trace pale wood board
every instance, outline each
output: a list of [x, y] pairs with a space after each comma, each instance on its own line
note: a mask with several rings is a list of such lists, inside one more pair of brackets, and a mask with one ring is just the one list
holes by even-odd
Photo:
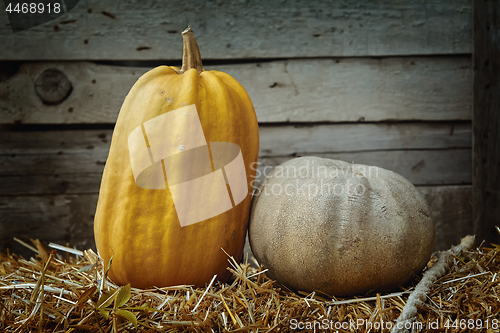
[[[471, 139], [470, 123], [417, 123], [327, 124], [311, 126], [260, 126], [260, 167], [275, 166], [294, 156], [314, 155], [345, 160], [351, 162], [380, 166], [400, 173], [416, 184], [449, 184], [470, 183], [471, 175], [470, 155]], [[29, 175], [33, 177], [40, 175], [50, 175], [46, 179], [43, 177], [33, 182], [44, 189], [41, 193], [52, 193], [50, 189], [78, 188], [70, 179], [78, 174], [101, 174], [107, 158], [112, 134], [112, 129], [79, 130], [37, 131], [8, 131], [0, 132], [0, 177]], [[14, 193], [33, 193], [30, 189], [33, 185], [26, 180], [21, 181], [16, 190], [15, 179], [4, 180], [3, 194]], [[96, 184], [99, 180], [94, 180], [91, 184]]]
[[471, 147], [471, 124], [458, 122], [436, 123], [416, 122], [410, 123], [332, 124], [300, 125], [283, 125], [273, 126], [267, 125], [259, 127], [260, 143], [260, 156], [281, 156], [299, 153], [349, 152], [379, 150], [412, 149], [439, 149]]
[[[415, 122], [413, 123], [374, 123], [352, 124], [348, 123], [332, 124], [290, 125], [264, 125], [259, 127], [260, 151], [260, 156], [281, 156], [299, 153], [350, 152], [359, 151], [406, 149], [429, 149], [470, 148], [472, 144], [471, 139], [471, 124], [467, 122], [443, 122], [437, 123]], [[108, 152], [113, 130], [109, 129], [91, 129], [69, 130], [60, 129], [48, 131], [39, 130], [35, 131], [6, 131], [0, 132], [0, 154], [5, 155], [14, 154], [35, 155], [40, 153], [66, 155], [85, 154], [89, 151], [97, 150], [101, 152]]]
[[242, 66], [240, 70], [234, 66], [221, 66], [217, 68], [230, 74], [238, 80], [245, 88], [254, 102], [259, 122], [342, 122], [402, 120], [471, 120], [471, 60], [469, 56], [459, 57], [393, 58], [373, 59], [369, 58], [301, 60], [272, 62]]
[[[208, 70], [215, 69], [229, 73], [246, 89], [253, 102], [259, 123], [280, 122], [365, 122], [418, 120], [433, 121], [471, 119], [471, 56], [454, 57], [403, 57], [378, 59], [364, 58], [342, 59], [304, 59], [214, 66]], [[0, 123], [22, 123], [79, 124], [114, 123], [126, 95], [137, 79], [150, 68], [121, 67], [82, 62], [24, 63], [15, 75], [0, 83]], [[71, 94], [58, 105], [44, 105], [34, 89], [34, 84], [38, 76], [46, 70], [52, 68], [59, 69], [67, 76], [73, 87]]]
[[429, 205], [431, 215], [436, 226], [436, 250], [447, 250], [453, 245], [460, 244], [461, 238], [469, 234], [473, 234], [472, 215], [472, 194], [473, 190], [471, 185], [465, 185], [463, 186], [426, 186], [418, 187]]
[[[8, 165], [0, 169], [0, 179], [2, 183], [0, 190], [0, 195], [29, 195], [97, 193], [99, 189], [104, 163], [98, 163], [100, 158], [95, 156], [93, 151], [85, 155], [70, 158], [59, 155], [48, 155], [43, 158], [29, 156], [15, 162], [2, 162]], [[319, 153], [311, 155], [322, 157], [375, 166], [393, 171], [403, 176], [416, 185], [471, 184], [471, 149], [458, 149], [456, 150], [431, 150], [385, 151], [338, 153]], [[260, 157], [256, 174], [255, 187], [278, 165], [293, 157]]]
[[5, 14], [0, 16], [0, 60], [118, 60], [179, 59], [182, 53], [182, 40], [179, 33], [191, 24], [200, 47], [203, 59], [287, 58], [294, 57], [357, 56], [373, 56], [429, 54], [462, 54], [471, 52], [471, 3], [465, 0], [406, 1], [402, 0], [366, 1], [355, 2], [322, 0], [318, 1], [295, 0], [284, 3], [262, 0], [246, 2], [196, 0], [187, 2], [177, 0], [166, 3], [159, 0], [143, 1], [81, 0], [75, 8], [51, 22], [16, 34], [12, 33]]
[[[355, 152], [341, 153], [331, 153], [297, 154], [300, 156], [314, 156], [332, 159], [342, 160], [351, 163], [362, 164], [370, 166], [375, 166], [393, 171], [403, 176], [415, 185], [470, 184], [472, 180], [471, 149], [443, 150], [410, 150], [402, 151], [398, 150], [388, 151]], [[292, 157], [264, 157], [259, 159], [259, 165], [257, 169], [256, 175], [255, 188], [273, 170], [275, 166], [280, 165]]]

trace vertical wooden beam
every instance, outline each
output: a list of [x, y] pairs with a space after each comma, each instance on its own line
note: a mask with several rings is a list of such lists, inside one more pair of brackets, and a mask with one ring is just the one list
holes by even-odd
[[474, 45], [473, 56], [474, 73], [473, 96], [473, 196], [474, 203], [473, 207], [473, 223], [478, 242], [483, 241], [500, 243], [500, 237], [494, 226], [500, 226], [500, 0], [473, 0], [473, 41]]

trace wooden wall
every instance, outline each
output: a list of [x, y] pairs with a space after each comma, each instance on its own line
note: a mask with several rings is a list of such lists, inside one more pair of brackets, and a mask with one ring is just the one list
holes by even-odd
[[[379, 166], [398, 172], [416, 185], [429, 203], [437, 228], [436, 249], [446, 248], [472, 230], [471, 148], [472, 129], [471, 6], [469, 0], [406, 1], [402, 0], [362, 1], [269, 1], [235, 2], [227, 0], [209, 1], [172, 1], [167, 4], [158, 0], [141, 1], [81, 0], [73, 10], [53, 21], [23, 32], [12, 33], [5, 15], [0, 15], [0, 157], [0, 249], [19, 250], [12, 237], [69, 243], [81, 249], [93, 246], [93, 219], [101, 177], [118, 111], [129, 89], [141, 74], [160, 64], [179, 65], [182, 48], [181, 31], [190, 24], [198, 40], [205, 69], [217, 69], [231, 74], [245, 87], [254, 103], [260, 126], [260, 167], [274, 166], [295, 156], [314, 155]], [[41, 74], [50, 69], [57, 69], [63, 73], [56, 83], [44, 82], [60, 90], [64, 80], [71, 83], [70, 94], [57, 104], [45, 104], [37, 92], [44, 83]]]

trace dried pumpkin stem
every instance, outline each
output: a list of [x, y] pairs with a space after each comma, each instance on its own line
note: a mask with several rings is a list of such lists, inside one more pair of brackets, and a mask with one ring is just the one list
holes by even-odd
[[203, 70], [201, 57], [199, 49], [195, 38], [192, 30], [190, 26], [182, 32], [183, 42], [183, 53], [182, 66], [179, 72], [177, 73], [182, 74], [188, 70], [194, 68], [201, 74]]

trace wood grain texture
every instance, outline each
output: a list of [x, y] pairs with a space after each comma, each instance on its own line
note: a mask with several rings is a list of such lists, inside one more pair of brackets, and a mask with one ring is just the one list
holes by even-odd
[[73, 155], [78, 154], [86, 154], [90, 151], [97, 150], [106, 154], [106, 157], [110, 144], [113, 130], [109, 129], [65, 129], [60, 127], [59, 129], [45, 130], [29, 130], [17, 129], [0, 131], [0, 155], [17, 155], [56, 154], [60, 155], [67, 154]]
[[[99, 191], [102, 175], [102, 169], [101, 172], [63, 172], [44, 174], [30, 174], [16, 175], [0, 176], [0, 181], [2, 185], [0, 188], [0, 196], [40, 195], [75, 194], [95, 194]], [[41, 167], [40, 172], [46, 172]]]
[[[393, 171], [403, 176], [415, 185], [470, 184], [472, 179], [471, 170], [471, 149], [456, 149], [454, 150], [414, 150], [402, 151], [398, 150], [390, 151], [353, 152], [341, 153], [329, 153], [297, 154], [297, 156], [314, 156], [332, 159], [337, 159], [352, 163], [363, 164], [370, 166], [375, 166]], [[267, 157], [259, 158], [259, 163], [255, 185], [256, 189], [260, 182], [273, 170], [275, 166], [282, 164], [292, 157]]]
[[[471, 120], [472, 95], [470, 85], [472, 77], [471, 57], [461, 57], [395, 58], [375, 59], [365, 58], [343, 59], [308, 59], [214, 66], [208, 70], [214, 69], [227, 72], [240, 82], [252, 99], [260, 123], [279, 122], [362, 122], [420, 120], [432, 121], [451, 120]], [[0, 123], [49, 123], [53, 124], [70, 123], [114, 123], [126, 95], [137, 79], [149, 69], [145, 68], [120, 67], [81, 62], [48, 62], [44, 63], [24, 63], [16, 74], [0, 83]], [[65, 100], [56, 105], [45, 105], [35, 91], [33, 86], [38, 77], [47, 69], [57, 69], [64, 73], [72, 84], [73, 90]]]
[[471, 126], [467, 123], [432, 123], [418, 122], [416, 123], [382, 123], [360, 124], [332, 124], [304, 125], [260, 126], [259, 130], [260, 138], [260, 156], [281, 156], [306, 153], [310, 155], [314, 153], [370, 151], [370, 150], [427, 149], [471, 148]]
[[[47, 123], [51, 124], [68, 123], [115, 123], [120, 109], [125, 97], [132, 86], [139, 77], [147, 71], [146, 69], [94, 65], [89, 63], [61, 62], [57, 63], [29, 63], [22, 65], [18, 72], [7, 80], [0, 83], [0, 98], [2, 102], [0, 108], [2, 123]], [[43, 103], [34, 90], [34, 85], [37, 78], [47, 69], [58, 69], [66, 75], [73, 86], [72, 92], [62, 103], [55, 105], [47, 105]]]
[[[43, 158], [37, 157], [25, 157], [22, 164], [17, 160], [9, 163], [0, 170], [0, 180], [2, 184], [0, 188], [0, 196], [63, 194], [75, 194], [98, 193], [104, 164], [95, 162], [101, 159], [90, 152], [88, 156], [68, 159], [59, 155], [48, 155]], [[457, 149], [455, 150], [427, 150], [354, 152], [344, 153], [315, 153], [310, 155], [381, 167], [400, 174], [416, 185], [470, 184], [472, 179], [471, 170], [471, 149]], [[259, 162], [255, 187], [278, 165], [293, 157], [286, 157], [260, 157]], [[298, 156], [306, 156], [309, 154], [298, 154]], [[40, 160], [46, 163], [36, 163]]]
[[[469, 123], [439, 123], [329, 124], [310, 126], [260, 126], [260, 156], [261, 168], [270, 165], [275, 166], [294, 156], [314, 155], [345, 160], [351, 162], [380, 166], [398, 172], [416, 184], [453, 184], [470, 183], [471, 175], [470, 155], [471, 139], [471, 128]], [[59, 188], [78, 192], [62, 192], [66, 193], [88, 193], [89, 184], [99, 184], [100, 177], [82, 187], [82, 191], [78, 191], [80, 181], [69, 181], [73, 177], [88, 175], [81, 179], [101, 175], [108, 153], [112, 130], [96, 130], [22, 131], [8, 131], [0, 132], [0, 175], [4, 180], [4, 186], [0, 193], [6, 195], [10, 193], [25, 194], [33, 193], [34, 184], [45, 190], [38, 193], [52, 193]], [[17, 187], [13, 179], [7, 180], [10, 176], [20, 177], [27, 175], [38, 181], [32, 183], [25, 178]]]
[[471, 53], [471, 35], [470, 2], [465, 0], [406, 1], [402, 0], [366, 1], [351, 2], [345, 0], [335, 1], [323, 0], [317, 1], [297, 0], [281, 2], [262, 0], [247, 2], [197, 0], [188, 2], [176, 0], [165, 3], [159, 0], [141, 1], [81, 0], [74, 9], [55, 20], [20, 33], [12, 34], [6, 15], [0, 15], [0, 60], [128, 60], [151, 59], [180, 59], [182, 52], [181, 32], [190, 24], [195, 32], [203, 59], [279, 58], [341, 56], [369, 56]]
[[[431, 149], [470, 148], [472, 144], [471, 139], [471, 124], [464, 122], [447, 122], [435, 123], [415, 122], [413, 123], [384, 123], [354, 124], [344, 123], [338, 124], [294, 125], [263, 125], [259, 126], [260, 140], [260, 156], [277, 156], [290, 155], [298, 153], [312, 153], [407, 149]], [[35, 155], [39, 153], [65, 155], [85, 154], [89, 151], [99, 151], [99, 155], [106, 153], [109, 148], [113, 130], [109, 129], [95, 129], [67, 130], [61, 129], [49, 131], [6, 131], [0, 132], [0, 154], [5, 155], [14, 154]]]
[[93, 222], [98, 194], [67, 195], [19, 196], [0, 196], [0, 251], [4, 252], [7, 247], [14, 253], [27, 256], [34, 255], [15, 242], [12, 238], [16, 237], [29, 242], [29, 238], [36, 238], [48, 242], [54, 242], [65, 245], [67, 242], [79, 249], [95, 248], [93, 233]]
[[453, 245], [458, 245], [463, 237], [473, 233], [472, 216], [472, 185], [466, 185], [464, 186], [424, 186], [418, 187], [429, 205], [431, 214], [436, 226], [436, 233], [435, 250], [447, 250]]
[[499, 46], [500, 40], [500, 3], [496, 1], [482, 1], [474, 0], [473, 4], [474, 40], [474, 68], [473, 101], [474, 115], [473, 138], [474, 144], [473, 148], [474, 220], [474, 232], [477, 236], [479, 242], [484, 239], [488, 242], [500, 243], [500, 237], [495, 227], [500, 227], [500, 50]]

